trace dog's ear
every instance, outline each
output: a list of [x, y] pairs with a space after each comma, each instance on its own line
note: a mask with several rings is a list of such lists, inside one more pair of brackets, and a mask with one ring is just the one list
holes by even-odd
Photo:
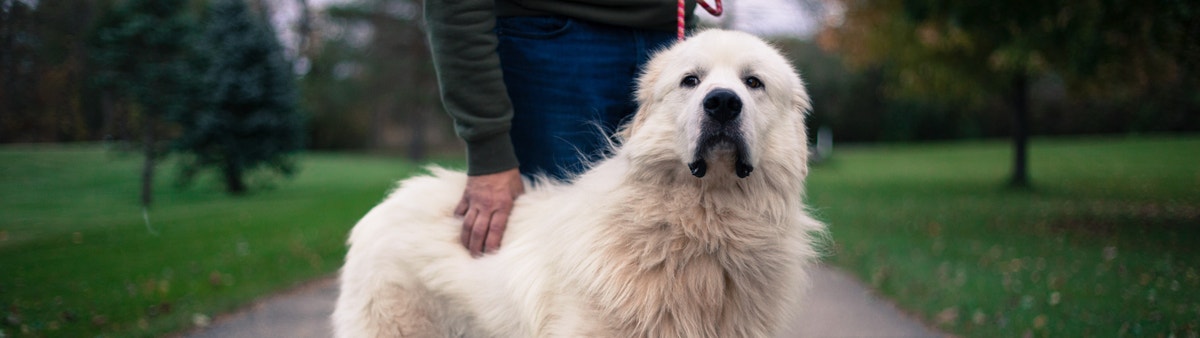
[[678, 62], [671, 62], [676, 58], [679, 43], [677, 42], [670, 47], [654, 52], [650, 59], [645, 63], [637, 80], [636, 98], [639, 104], [644, 104], [652, 101], [658, 89], [654, 86], [659, 83], [660, 78], [668, 68]]
[[634, 131], [644, 125], [646, 120], [648, 119], [649, 113], [648, 114], [650, 104], [639, 99], [639, 106], [632, 120], [624, 126], [622, 128], [617, 134], [622, 141], [627, 140], [631, 137]]
[[801, 114], [802, 116], [806, 116], [811, 112], [812, 108], [810, 96], [808, 94], [804, 83], [797, 74], [793, 73], [795, 84], [795, 89], [793, 95], [793, 109], [797, 114]]
[[[812, 109], [810, 98], [802, 81], [796, 76], [797, 84], [793, 93], [792, 102], [792, 106], [793, 112], [796, 116], [798, 123], [797, 134], [801, 143], [804, 145], [801, 149], [803, 162], [807, 163], [810, 155], [808, 146], [807, 125], [807, 117]], [[807, 175], [807, 166], [805, 166], [804, 175]]]
[[661, 71], [653, 68], [648, 68], [648, 70], [639, 77], [638, 86], [636, 93], [637, 103], [638, 107], [632, 120], [618, 133], [622, 140], [626, 140], [630, 138], [635, 130], [639, 129], [648, 120], [651, 113], [653, 105], [657, 104], [653, 93], [655, 90], [653, 86]]
[[635, 94], [636, 101], [638, 108], [632, 121], [631, 121], [618, 132], [619, 137], [623, 140], [629, 139], [635, 130], [639, 129], [647, 120], [651, 110], [650, 107], [655, 104], [655, 93], [657, 89], [655, 87], [667, 64], [666, 59], [670, 58], [671, 49], [667, 49], [655, 53], [649, 62], [646, 63], [645, 67], [637, 80], [637, 88]]
[[793, 73], [794, 89], [792, 97], [792, 107], [793, 113], [799, 116], [802, 135], [805, 128], [807, 117], [812, 109], [812, 105], [810, 97], [808, 94], [803, 81], [794, 71]]

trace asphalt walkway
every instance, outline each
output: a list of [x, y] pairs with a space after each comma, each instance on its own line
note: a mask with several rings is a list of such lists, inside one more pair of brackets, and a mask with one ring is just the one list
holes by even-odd
[[[789, 337], [937, 337], [946, 335], [926, 327], [895, 308], [892, 304], [877, 297], [861, 283], [846, 273], [827, 267], [820, 267], [812, 273], [814, 285], [808, 296], [805, 307], [791, 325], [791, 329], [781, 334], [780, 338]], [[211, 326], [183, 336], [190, 338], [259, 338], [268, 337], [307, 338], [324, 338], [332, 335], [329, 320], [337, 295], [337, 284], [335, 279], [329, 277], [268, 298], [240, 312], [218, 318]]]

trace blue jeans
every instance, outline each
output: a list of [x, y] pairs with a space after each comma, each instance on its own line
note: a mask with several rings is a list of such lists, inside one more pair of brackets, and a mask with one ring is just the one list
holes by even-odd
[[497, 20], [496, 32], [499, 38], [498, 52], [506, 86], [515, 111], [510, 134], [520, 165], [520, 170], [524, 175], [544, 174], [552, 178], [565, 179], [584, 171], [587, 163], [604, 158], [611, 136], [624, 121], [631, 118], [637, 107], [634, 99], [635, 81], [642, 67], [654, 52], [668, 46], [676, 40], [672, 31], [653, 31], [611, 26], [558, 16], [533, 17], [502, 17]]

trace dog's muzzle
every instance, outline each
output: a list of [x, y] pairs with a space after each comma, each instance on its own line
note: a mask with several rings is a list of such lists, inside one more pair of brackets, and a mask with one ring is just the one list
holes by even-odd
[[707, 94], [702, 102], [705, 118], [694, 156], [695, 160], [687, 165], [695, 177], [704, 177], [707, 172], [707, 163], [705, 157], [710, 155], [713, 151], [723, 148], [732, 148], [734, 159], [734, 171], [739, 178], [746, 178], [753, 170], [753, 166], [746, 162], [747, 147], [740, 129], [740, 117], [742, 112], [743, 104], [739, 96], [733, 91], [726, 89], [715, 89]]

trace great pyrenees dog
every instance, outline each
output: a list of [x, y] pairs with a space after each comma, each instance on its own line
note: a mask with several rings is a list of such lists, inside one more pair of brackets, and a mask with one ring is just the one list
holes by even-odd
[[707, 30], [656, 54], [639, 78], [636, 96], [640, 107], [634, 119], [621, 130], [611, 155], [568, 183], [527, 184], [526, 193], [516, 200], [500, 250], [476, 259], [459, 242], [462, 221], [452, 214], [466, 184], [465, 174], [434, 168], [430, 175], [408, 179], [357, 223], [351, 233], [333, 323], [339, 337], [773, 337], [788, 323], [807, 283], [804, 271], [818, 257], [813, 242], [825, 227], [807, 213], [802, 199], [808, 159], [804, 121], [810, 104], [802, 81], [783, 55], [763, 41], [745, 33]]

